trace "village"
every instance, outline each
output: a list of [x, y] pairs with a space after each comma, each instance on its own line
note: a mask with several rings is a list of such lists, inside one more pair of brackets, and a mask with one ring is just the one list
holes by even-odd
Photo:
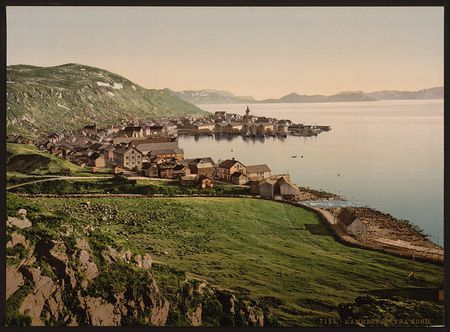
[[[329, 126], [308, 126], [293, 123], [288, 120], [271, 119], [251, 115], [248, 106], [243, 116], [219, 112], [203, 117], [183, 116], [157, 119], [153, 121], [138, 121], [131, 123], [126, 121], [106, 128], [99, 128], [95, 123], [84, 126], [82, 130], [71, 132], [59, 132], [44, 136], [34, 142], [19, 135], [8, 135], [8, 142], [13, 143], [36, 145], [39, 150], [44, 151], [77, 165], [92, 173], [107, 173], [117, 176], [124, 176], [130, 179], [166, 180], [184, 187], [196, 188], [207, 191], [217, 185], [227, 185], [246, 188], [253, 197], [299, 204], [306, 199], [322, 200], [323, 193], [314, 190], [306, 191], [292, 182], [289, 174], [274, 174], [267, 164], [248, 165], [234, 158], [214, 161], [210, 156], [197, 156], [185, 159], [184, 150], [178, 146], [178, 135], [240, 135], [247, 137], [284, 136], [288, 134], [296, 136], [330, 130]], [[368, 230], [368, 223], [346, 208], [332, 217], [324, 211], [324, 217], [343, 240], [347, 235], [360, 241], [362, 237], [369, 239], [373, 237]], [[65, 176], [71, 175], [69, 169], [63, 168], [60, 175]], [[334, 196], [329, 194], [327, 199]], [[350, 238], [347, 242], [355, 241]]]
[[[316, 135], [321, 132], [330, 130], [330, 126], [312, 126], [293, 123], [289, 120], [281, 120], [251, 115], [248, 106], [243, 116], [220, 111], [204, 117], [182, 116], [156, 119], [152, 121], [136, 121], [131, 123], [123, 120], [120, 124], [101, 129], [95, 124], [84, 125], [83, 130], [53, 133], [33, 141], [18, 135], [8, 135], [8, 142], [35, 145], [41, 150], [71, 162], [93, 173], [107, 173], [117, 176], [122, 175], [128, 178], [157, 179], [175, 182], [182, 187], [196, 187], [203, 190], [211, 189], [217, 184], [248, 188], [251, 195], [266, 199], [295, 203], [302, 201], [305, 195], [311, 197], [311, 192], [302, 192], [298, 186], [292, 182], [289, 174], [273, 174], [268, 164], [248, 165], [234, 158], [215, 161], [209, 156], [199, 156], [192, 158], [185, 158], [183, 149], [178, 146], [178, 135], [240, 135], [244, 137], [259, 137], [274, 136], [285, 137], [289, 134], [296, 136], [305, 136]], [[342, 214], [336, 217], [337, 225], [343, 232], [357, 238], [367, 234], [367, 224], [345, 209]], [[69, 169], [62, 168], [60, 175], [65, 176], [71, 175]], [[321, 199], [316, 193], [313, 197]]]
[[[198, 135], [231, 136], [240, 135], [244, 138], [274, 136], [285, 137], [289, 134], [296, 136], [307, 136], [330, 130], [330, 126], [309, 126], [285, 120], [270, 119], [251, 115], [248, 106], [243, 116], [219, 111], [205, 117], [183, 116], [156, 119], [152, 121], [123, 121], [119, 124], [100, 129], [95, 123], [86, 125], [79, 131], [56, 132], [42, 137], [35, 141], [27, 139], [19, 135], [8, 135], [8, 142], [35, 145], [40, 150], [66, 160], [83, 168], [92, 173], [106, 173], [117, 177], [124, 176], [129, 179], [142, 179], [168, 181], [182, 187], [209, 191], [217, 185], [225, 185], [246, 188], [250, 196], [304, 206], [301, 201], [312, 200], [332, 199], [335, 195], [299, 187], [291, 181], [289, 174], [274, 174], [267, 164], [248, 165], [234, 158], [214, 161], [210, 156], [197, 156], [185, 159], [184, 150], [178, 146], [178, 135]], [[364, 242], [371, 241], [370, 247], [379, 247], [378, 243], [373, 244], [373, 239], [378, 236], [368, 229], [373, 220], [379, 221], [384, 219], [379, 217], [370, 218], [371, 222], [359, 217], [357, 213], [346, 208], [337, 210], [334, 216], [322, 209], [318, 209], [338, 237], [345, 242], [360, 245]], [[69, 169], [62, 168], [60, 176], [71, 176]]]
[[[240, 161], [232, 159], [216, 162], [208, 156], [187, 159], [177, 140], [178, 135], [241, 135], [245, 137], [286, 136], [290, 134], [297, 136], [305, 136], [316, 135], [324, 130], [330, 130], [329, 126], [313, 126], [293, 123], [289, 120], [281, 120], [251, 115], [248, 105], [244, 116], [219, 112], [203, 117], [185, 116], [159, 119], [146, 122], [123, 123], [105, 128], [98, 128], [95, 123], [87, 125], [79, 132], [59, 132], [40, 138], [35, 142], [16, 135], [8, 135], [8, 141], [13, 143], [34, 144], [41, 150], [69, 161], [79, 166], [89, 168], [93, 173], [109, 171], [114, 174], [119, 174], [176, 180], [183, 186], [198, 186], [202, 188], [211, 188], [215, 182], [249, 186], [253, 194], [257, 194], [272, 199], [279, 196], [292, 199], [298, 196], [298, 188], [291, 183], [288, 175], [271, 175], [271, 169], [266, 164], [256, 165], [245, 165]], [[68, 170], [64, 170], [62, 175], [67, 175]]]
[[[262, 131], [265, 125], [258, 124], [259, 118], [250, 118], [248, 107], [242, 119], [242, 128], [234, 130], [231, 119], [236, 120], [236, 115], [219, 112], [200, 119], [188, 116], [173, 118], [162, 118], [149, 122], [126, 122], [106, 128], [99, 128], [95, 123], [84, 126], [82, 130], [74, 132], [53, 133], [36, 141], [29, 140], [17, 135], [8, 136], [9, 143], [28, 144], [35, 145], [39, 150], [68, 161], [81, 167], [91, 173], [108, 174], [111, 178], [134, 182], [137, 180], [150, 183], [157, 181], [169, 186], [174, 185], [183, 190], [181, 196], [206, 196], [211, 195], [263, 199], [301, 207], [314, 213], [329, 229], [338, 241], [350, 246], [389, 253], [397, 256], [440, 263], [443, 259], [442, 249], [436, 246], [409, 224], [370, 208], [314, 208], [304, 204], [306, 200], [339, 199], [337, 195], [300, 187], [291, 181], [290, 174], [274, 174], [267, 164], [250, 165], [234, 158], [214, 161], [210, 156], [198, 156], [186, 158], [183, 150], [178, 143], [178, 135], [229, 135], [248, 135], [241, 130], [272, 135], [294, 134], [303, 125], [295, 124], [287, 125], [288, 121], [271, 119], [272, 126], [269, 131]], [[61, 168], [59, 179], [70, 179], [72, 171], [67, 168]], [[224, 194], [214, 191], [225, 186], [234, 190], [245, 189], [237, 193], [230, 191]], [[442, 303], [443, 295], [441, 287], [438, 291], [438, 299]], [[412, 282], [415, 277], [413, 271], [407, 279]], [[208, 126], [209, 121], [218, 121], [210, 125], [210, 130], [201, 126]], [[228, 124], [223, 127], [223, 118], [228, 118]], [[317, 132], [330, 129], [329, 127], [322, 129], [314, 127]]]
[[224, 111], [217, 111], [212, 115], [198, 119], [192, 123], [182, 123], [177, 124], [178, 135], [191, 135], [198, 136], [202, 135], [215, 136], [239, 136], [255, 138], [256, 137], [287, 137], [288, 134], [295, 136], [303, 136], [305, 137], [316, 136], [323, 131], [327, 131], [331, 130], [331, 126], [317, 126], [294, 123], [290, 120], [278, 120], [278, 119], [252, 115], [248, 106], [245, 111], [245, 115], [235, 114], [228, 113]]

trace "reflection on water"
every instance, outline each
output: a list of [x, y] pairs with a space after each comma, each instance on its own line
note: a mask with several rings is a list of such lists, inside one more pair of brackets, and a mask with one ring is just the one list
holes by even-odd
[[[256, 164], [267, 163], [274, 173], [289, 173], [294, 181], [299, 185], [336, 193], [353, 202], [375, 208], [401, 218], [408, 219], [420, 226], [437, 242], [443, 243], [443, 101], [380, 101], [380, 102], [358, 103], [284, 104], [261, 104], [249, 105], [253, 114], [263, 116], [289, 119], [295, 122], [316, 125], [331, 125], [332, 131], [320, 133], [317, 137], [299, 137], [289, 136], [285, 138], [271, 137], [245, 138], [240, 136], [234, 137], [180, 137], [179, 142], [187, 157], [210, 156], [216, 161], [234, 157], [245, 164]], [[243, 113], [247, 105], [199, 105], [204, 109], [211, 112], [224, 110], [233, 113]]]

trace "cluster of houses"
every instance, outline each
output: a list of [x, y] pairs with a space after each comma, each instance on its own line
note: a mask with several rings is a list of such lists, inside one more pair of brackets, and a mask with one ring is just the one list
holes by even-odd
[[[88, 125], [84, 127], [81, 131], [75, 132], [71, 131], [57, 132], [37, 140], [34, 144], [41, 150], [46, 151], [56, 156], [67, 160], [82, 167], [92, 167], [94, 170], [100, 168], [116, 168], [139, 169], [145, 158], [137, 160], [138, 157], [127, 159], [125, 155], [129, 149], [137, 144], [152, 143], [169, 143], [176, 140], [177, 135], [176, 130], [176, 126], [168, 121], [164, 123], [129, 124], [122, 124], [118, 126], [111, 126], [107, 128], [98, 128], [96, 124]], [[170, 152], [160, 155], [165, 157], [174, 155]], [[15, 143], [22, 143], [16, 139]], [[164, 148], [158, 148], [160, 151]], [[175, 148], [179, 148], [176, 144]]]
[[130, 171], [145, 177], [178, 180], [180, 184], [185, 186], [196, 185], [202, 188], [212, 188], [215, 182], [250, 186], [253, 194], [259, 194], [264, 197], [274, 199], [278, 197], [293, 198], [298, 194], [298, 188], [291, 183], [288, 176], [273, 176], [270, 169], [266, 164], [256, 165], [245, 165], [236, 159], [229, 159], [216, 163], [212, 158], [208, 157], [185, 159], [183, 150], [178, 146], [176, 126], [170, 122], [163, 124], [143, 125], [135, 124], [103, 129], [98, 127], [94, 124], [85, 126], [81, 132], [73, 133], [54, 133], [46, 137], [38, 146], [41, 150], [45, 150], [58, 157], [63, 158], [83, 167], [90, 167], [93, 172], [103, 169], [110, 169], [115, 174]]
[[197, 185], [203, 188], [211, 188], [215, 182], [222, 182], [250, 186], [253, 193], [272, 199], [278, 197], [295, 197], [298, 193], [298, 188], [291, 183], [287, 175], [273, 176], [268, 165], [246, 165], [232, 158], [216, 163], [209, 157], [185, 159], [183, 150], [178, 146], [177, 135], [190, 132], [201, 133], [259, 135], [275, 135], [284, 136], [303, 125], [294, 124], [289, 121], [251, 115], [248, 106], [244, 116], [222, 112], [217, 112], [205, 117], [183, 116], [163, 118], [153, 121], [128, 123], [124, 121], [115, 126], [100, 128], [94, 123], [86, 126], [80, 131], [56, 132], [32, 142], [20, 136], [8, 137], [11, 142], [37, 145], [39, 149], [83, 167], [90, 167], [93, 172], [103, 169], [110, 169], [113, 174], [129, 171], [147, 177], [178, 180], [181, 185]]
[[[37, 145], [39, 149], [45, 151], [83, 167], [104, 168], [112, 168], [118, 172], [119, 168], [139, 171], [143, 170], [150, 174], [155, 174], [155, 169], [164, 176], [170, 176], [172, 166], [176, 167], [179, 161], [184, 159], [184, 153], [178, 146], [176, 139], [179, 134], [237, 135], [252, 136], [285, 136], [289, 133], [293, 135], [314, 135], [323, 130], [330, 130], [327, 126], [311, 126], [293, 123], [289, 120], [282, 120], [252, 115], [248, 106], [244, 115], [232, 114], [221, 111], [204, 117], [186, 116], [168, 117], [150, 121], [136, 121], [131, 124], [124, 120], [117, 125], [99, 129], [95, 123], [84, 127], [81, 131], [72, 131], [56, 132], [33, 141], [19, 135], [8, 135], [8, 142]], [[231, 180], [232, 173], [227, 181], [239, 184], [244, 184], [250, 181], [246, 172], [236, 172]], [[254, 170], [249, 165], [249, 174], [262, 173], [258, 169]]]
[[194, 122], [178, 127], [178, 134], [197, 135], [241, 135], [245, 137], [257, 137], [276, 136], [285, 137], [289, 134], [296, 136], [315, 136], [323, 131], [328, 131], [332, 128], [328, 126], [317, 126], [292, 123], [290, 120], [280, 120], [273, 118], [262, 116], [255, 116], [251, 114], [248, 105], [244, 115], [232, 114], [222, 111], [217, 111], [212, 115], [198, 119]]

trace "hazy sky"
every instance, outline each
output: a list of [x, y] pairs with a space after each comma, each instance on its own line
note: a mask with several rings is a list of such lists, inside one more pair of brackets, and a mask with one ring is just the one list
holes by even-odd
[[280, 97], [293, 91], [306, 94], [330, 94], [345, 90], [358, 90], [371, 91], [385, 89], [414, 90], [443, 85], [443, 25], [444, 9], [439, 7], [368, 7], [342, 8], [320, 7], [232, 8], [104, 7], [7, 7], [7, 64], [28, 64], [42, 66], [51, 66], [72, 62], [100, 67], [117, 73], [147, 88], [168, 88], [176, 90], [210, 88], [227, 90], [239, 95], [251, 95], [257, 98]]

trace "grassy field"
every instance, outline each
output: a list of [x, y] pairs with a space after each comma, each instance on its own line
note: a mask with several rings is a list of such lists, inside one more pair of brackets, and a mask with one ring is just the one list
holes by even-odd
[[[113, 245], [139, 252], [150, 252], [156, 261], [169, 265], [221, 287], [238, 291], [273, 306], [273, 315], [284, 325], [319, 326], [321, 318], [338, 318], [336, 308], [339, 303], [351, 302], [364, 291], [383, 288], [406, 287], [406, 279], [412, 268], [412, 261], [376, 252], [347, 247], [335, 241], [328, 228], [309, 212], [300, 208], [271, 201], [238, 198], [123, 198], [51, 199], [41, 198], [25, 199], [9, 194], [8, 209], [14, 210], [25, 204], [34, 205], [35, 212], [41, 209], [51, 212], [56, 218], [47, 218], [47, 223], [40, 225], [52, 232], [63, 231], [69, 225], [80, 230], [90, 224], [93, 228], [89, 235], [92, 246], [100, 250], [107, 245]], [[417, 286], [426, 287], [436, 287], [443, 282], [443, 267], [425, 263], [415, 263]]]
[[49, 153], [38, 150], [35, 146], [22, 144], [7, 143], [7, 152], [6, 165], [7, 171], [13, 175], [19, 173], [36, 175], [55, 174], [59, 174], [62, 168], [70, 169], [72, 173], [85, 173], [86, 169], [80, 167], [70, 162], [52, 155]]
[[[37, 179], [33, 179], [21, 177], [10, 178], [7, 182], [11, 185], [25, 182], [27, 184], [20, 187], [9, 189], [14, 192], [35, 194], [39, 193], [52, 194], [129, 194], [152, 195], [163, 195], [167, 196], [180, 195], [202, 195], [206, 196], [241, 195], [250, 195], [250, 189], [247, 187], [239, 187], [232, 185], [216, 185], [210, 189], [200, 189], [195, 186], [180, 186], [177, 181], [139, 180], [129, 180], [123, 177], [115, 178], [105, 176], [105, 179], [71, 179], [55, 180], [43, 182], [27, 183]], [[103, 176], [100, 174], [93, 174], [99, 176]]]

